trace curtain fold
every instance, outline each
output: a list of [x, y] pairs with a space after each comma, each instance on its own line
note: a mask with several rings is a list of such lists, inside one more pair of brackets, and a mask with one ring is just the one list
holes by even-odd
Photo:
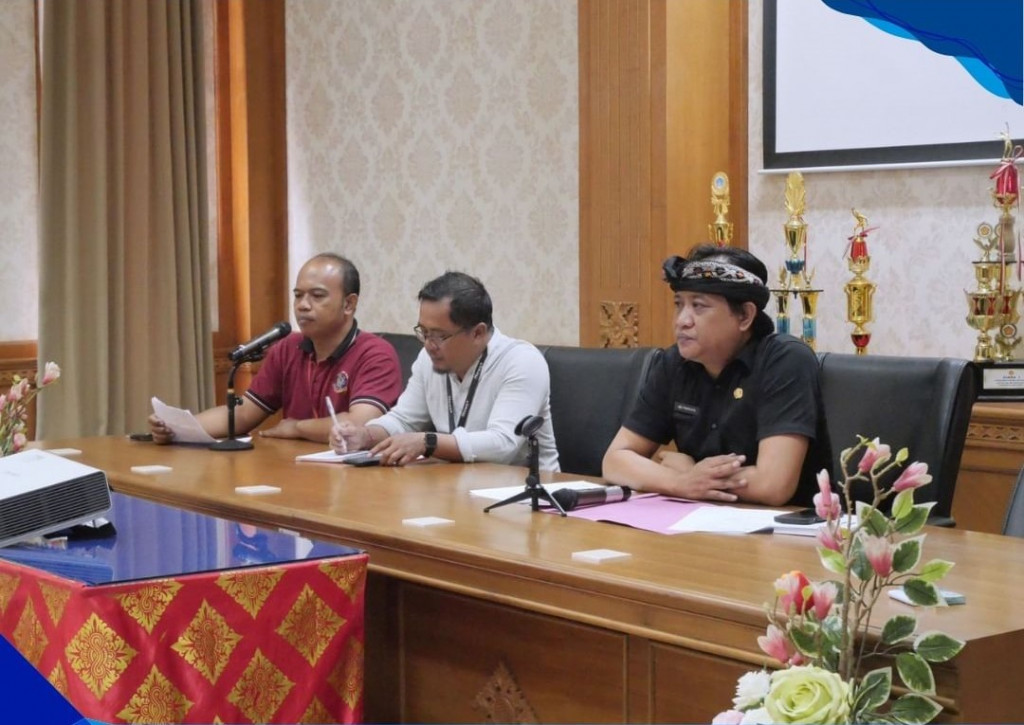
[[118, 434], [145, 427], [151, 395], [196, 411], [213, 404], [213, 373], [209, 289], [202, 20], [200, 0], [166, 2], [162, 0], [45, 0], [42, 16], [42, 96], [40, 114], [40, 361], [55, 360], [63, 369], [60, 385], [39, 398], [38, 438]]

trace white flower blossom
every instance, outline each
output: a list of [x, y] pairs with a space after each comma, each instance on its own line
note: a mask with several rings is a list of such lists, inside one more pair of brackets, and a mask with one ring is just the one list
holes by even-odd
[[761, 705], [770, 688], [771, 682], [771, 675], [764, 670], [747, 672], [739, 678], [736, 688], [736, 695], [733, 699], [733, 703], [736, 709], [745, 711]]

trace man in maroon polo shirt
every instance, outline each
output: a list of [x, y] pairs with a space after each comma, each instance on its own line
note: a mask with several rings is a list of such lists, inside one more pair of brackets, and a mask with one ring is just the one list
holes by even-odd
[[[277, 411], [282, 410], [282, 419], [275, 426], [259, 432], [263, 437], [298, 438], [327, 443], [332, 424], [326, 401], [329, 397], [339, 418], [360, 425], [387, 412], [401, 394], [401, 370], [395, 350], [387, 341], [359, 329], [355, 317], [360, 286], [358, 269], [347, 259], [332, 253], [321, 253], [308, 260], [299, 271], [294, 289], [293, 310], [299, 330], [273, 345], [235, 412], [236, 434], [248, 433]], [[227, 406], [216, 406], [195, 416], [206, 431], [217, 439], [227, 436]], [[157, 416], [151, 415], [149, 422], [154, 441], [161, 444], [173, 443], [173, 434]]]

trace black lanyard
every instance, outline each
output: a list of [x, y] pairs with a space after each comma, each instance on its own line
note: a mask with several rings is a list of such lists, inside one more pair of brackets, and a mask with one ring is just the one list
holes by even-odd
[[445, 379], [447, 392], [449, 427], [449, 433], [454, 431], [458, 427], [464, 427], [466, 423], [471, 405], [478, 385], [483, 365], [487, 355], [487, 348], [485, 347], [476, 366], [466, 399], [462, 408], [457, 427], [455, 424], [454, 413], [454, 403], [450, 375], [446, 375]]

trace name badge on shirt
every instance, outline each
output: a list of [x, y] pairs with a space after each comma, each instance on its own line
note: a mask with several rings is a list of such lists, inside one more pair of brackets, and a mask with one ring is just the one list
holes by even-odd
[[699, 413], [699, 408], [695, 406], [679, 402], [675, 402], [673, 408], [673, 417], [677, 419], [686, 419], [696, 417]]

